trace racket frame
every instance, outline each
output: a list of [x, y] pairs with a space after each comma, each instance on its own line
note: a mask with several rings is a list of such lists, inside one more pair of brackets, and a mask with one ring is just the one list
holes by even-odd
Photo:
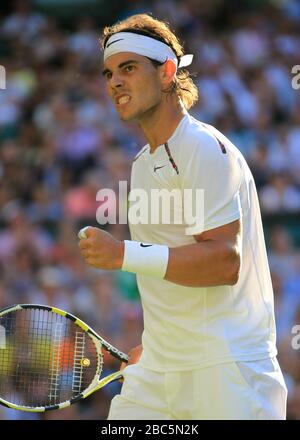
[[[102, 347], [114, 357], [123, 362], [128, 363], [129, 358], [127, 354], [119, 350], [103, 338], [83, 321], [70, 313], [58, 308], [39, 304], [19, 304], [7, 307], [0, 310], [0, 317], [4, 316], [9, 313], [19, 310], [33, 309], [37, 309], [55, 313], [71, 320], [85, 332], [89, 334], [95, 345], [99, 360], [103, 357], [101, 349]], [[101, 379], [100, 378], [102, 370], [100, 361], [98, 363], [96, 373], [93, 380], [89, 386], [75, 397], [71, 399], [58, 404], [36, 407], [23, 406], [14, 404], [0, 397], [0, 404], [9, 408], [29, 412], [44, 412], [50, 410], [56, 410], [63, 409], [89, 396], [109, 383], [118, 380], [123, 376], [122, 371], [115, 372]]]

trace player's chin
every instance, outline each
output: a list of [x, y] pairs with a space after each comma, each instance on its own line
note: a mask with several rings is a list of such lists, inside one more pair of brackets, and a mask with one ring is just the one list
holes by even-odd
[[131, 121], [132, 119], [130, 116], [122, 114], [120, 114], [120, 119], [125, 122]]
[[136, 115], [128, 112], [119, 112], [120, 119], [125, 122], [135, 121], [134, 120], [136, 119]]
[[134, 108], [131, 104], [131, 107], [129, 102], [128, 104], [127, 104], [121, 108], [119, 108], [117, 109], [120, 119], [125, 122], [136, 121], [138, 121], [140, 116], [142, 112], [141, 113], [140, 109]]

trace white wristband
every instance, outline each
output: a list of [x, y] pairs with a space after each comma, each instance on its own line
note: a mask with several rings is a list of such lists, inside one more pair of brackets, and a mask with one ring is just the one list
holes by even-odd
[[169, 249], [167, 245], [148, 244], [132, 241], [125, 240], [124, 243], [125, 244], [124, 255], [122, 270], [138, 274], [150, 276], [158, 278], [164, 278], [165, 274], [166, 274], [169, 256]]

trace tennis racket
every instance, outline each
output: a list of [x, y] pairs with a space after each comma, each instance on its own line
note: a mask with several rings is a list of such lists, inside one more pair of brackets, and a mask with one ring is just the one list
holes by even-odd
[[100, 379], [103, 368], [103, 355], [105, 351], [121, 361], [128, 362], [128, 356], [106, 341], [86, 324], [74, 316], [62, 310], [52, 307], [34, 304], [21, 304], [6, 308], [0, 311], [0, 404], [13, 409], [34, 412], [43, 412], [49, 410], [62, 409], [87, 397], [107, 384], [122, 377], [122, 372], [118, 371]]

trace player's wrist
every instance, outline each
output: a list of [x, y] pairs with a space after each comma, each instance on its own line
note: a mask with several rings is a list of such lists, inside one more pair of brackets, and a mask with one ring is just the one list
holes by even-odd
[[117, 244], [117, 249], [115, 263], [115, 269], [119, 270], [122, 269], [124, 257], [124, 252], [125, 246], [124, 241], [119, 241]]
[[165, 245], [151, 244], [141, 243], [141, 242], [125, 240], [124, 243], [124, 255], [123, 259], [122, 270], [135, 273], [137, 274], [149, 276], [157, 278], [164, 278], [167, 270], [169, 255], [169, 248]]

